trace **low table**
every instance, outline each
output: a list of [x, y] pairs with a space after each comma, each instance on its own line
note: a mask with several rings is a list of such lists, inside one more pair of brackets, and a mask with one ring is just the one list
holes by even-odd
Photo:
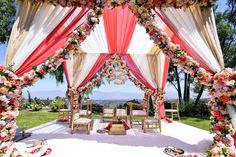
[[90, 130], [92, 130], [93, 126], [93, 120], [88, 118], [78, 118], [74, 120], [74, 121], [73, 127], [71, 127], [71, 131], [72, 135], [75, 129], [76, 131], [76, 129], [78, 130], [82, 129], [80, 130], [84, 130], [88, 133], [86, 134], [90, 134]]
[[108, 135], [126, 135], [126, 131], [123, 124], [119, 122], [115, 121], [113, 121], [111, 127], [108, 132]]

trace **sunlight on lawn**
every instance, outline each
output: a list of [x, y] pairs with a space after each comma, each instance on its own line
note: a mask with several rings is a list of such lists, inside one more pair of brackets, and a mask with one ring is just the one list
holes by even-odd
[[210, 123], [210, 119], [208, 118], [209, 119], [205, 118], [187, 117], [181, 117], [181, 122], [185, 124], [193, 126], [207, 131], [210, 131], [212, 127]]
[[48, 111], [40, 112], [34, 112], [24, 111], [20, 111], [20, 113], [18, 117], [17, 118], [17, 126], [20, 127], [24, 127], [28, 129], [34, 127], [35, 127], [42, 124], [55, 120], [57, 118], [58, 114], [57, 112], [46, 112]]

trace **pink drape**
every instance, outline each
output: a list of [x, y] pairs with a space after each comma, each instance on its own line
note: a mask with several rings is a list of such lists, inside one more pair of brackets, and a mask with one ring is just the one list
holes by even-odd
[[18, 70], [16, 70], [16, 75], [21, 76], [32, 69], [32, 65], [37, 66], [49, 57], [53, 55], [55, 51], [59, 49], [59, 48], [63, 48], [67, 40], [70, 36], [72, 31], [77, 27], [81, 25], [84, 21], [85, 20], [88, 9], [84, 8], [74, 17], [73, 13], [75, 13], [76, 9], [75, 7], [58, 25], [42, 42], [26, 60]]
[[126, 54], [131, 41], [136, 24], [136, 18], [133, 14], [128, 7], [123, 8], [119, 7], [120, 8], [110, 9], [105, 8], [104, 11], [103, 17], [106, 36], [108, 44], [109, 53], [112, 54], [116, 53], [121, 54]]
[[123, 8], [119, 7], [120, 8], [110, 9], [105, 8], [103, 14], [103, 18], [106, 36], [107, 41], [108, 45], [109, 54], [100, 54], [99, 58], [97, 60], [94, 64], [92, 68], [87, 76], [79, 86], [80, 87], [84, 86], [88, 81], [90, 81], [101, 68], [105, 63], [105, 61], [109, 59], [111, 55], [116, 53], [120, 54], [124, 54], [127, 53], [128, 48], [131, 41], [134, 30], [136, 23], [136, 19], [129, 9], [127, 7]]
[[174, 34], [173, 38], [172, 36], [172, 41], [175, 43], [180, 45], [183, 50], [186, 50], [186, 53], [190, 56], [194, 58], [200, 65], [200, 66], [204, 68], [208, 71], [212, 72], [212, 70], [210, 70], [210, 69], [201, 57], [202, 56], [199, 56], [197, 52], [189, 45], [185, 39], [181, 38], [178, 32], [178, 30], [171, 22], [166, 15], [161, 12], [163, 11], [158, 11], [154, 9], [154, 13], [155, 11], [156, 16], [160, 17], [160, 18], [166, 25]]
[[68, 86], [69, 87], [73, 86], [70, 84], [69, 72], [69, 69], [67, 68], [68, 66], [67, 67], [68, 62], [66, 60], [64, 63], [64, 71], [66, 79]]
[[[165, 59], [164, 68], [163, 77], [161, 90], [165, 91], [164, 90], [166, 85], [167, 79], [169, 68], [169, 61], [166, 57]], [[165, 107], [164, 102], [161, 104], [159, 104], [160, 118], [165, 118], [166, 114], [165, 113]]]
[[83, 81], [79, 86], [80, 87], [84, 86], [86, 83], [90, 81], [101, 68], [110, 57], [110, 55], [108, 54], [100, 54], [100, 55], [92, 68], [89, 73]]

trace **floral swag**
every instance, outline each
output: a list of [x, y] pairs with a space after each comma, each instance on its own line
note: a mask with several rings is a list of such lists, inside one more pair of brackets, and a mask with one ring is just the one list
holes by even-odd
[[[86, 84], [84, 86], [77, 89], [78, 93], [83, 94], [93, 89], [96, 85], [101, 83], [102, 78], [104, 78], [108, 81], [114, 81], [114, 83], [119, 84], [124, 84], [127, 79], [129, 79], [140, 89], [145, 92], [146, 95], [150, 95], [156, 97], [158, 97], [158, 100], [163, 102], [165, 98], [165, 92], [162, 92], [162, 90], [153, 90], [149, 88], [144, 85], [138, 80], [134, 77], [126, 65], [125, 61], [119, 56], [119, 55], [115, 54], [111, 56], [109, 60], [106, 61], [106, 63], [92, 80]], [[118, 75], [117, 73], [118, 71]]]
[[[211, 99], [210, 104], [212, 117], [211, 118], [213, 127], [212, 132], [216, 134], [214, 138], [214, 143], [213, 148], [206, 153], [207, 156], [233, 156], [235, 153], [234, 141], [232, 137], [235, 132], [230, 121], [229, 115], [226, 108], [226, 105], [235, 105], [236, 97], [236, 71], [228, 68], [216, 74], [212, 74], [201, 68], [197, 62], [191, 57], [187, 56], [186, 52], [180, 49], [180, 46], [173, 43], [166, 33], [161, 30], [155, 23], [151, 9], [155, 7], [164, 7], [173, 6], [177, 8], [186, 7], [197, 3], [203, 6], [212, 6], [215, 2], [212, 0], [171, 1], [135, 0], [128, 1], [128, 0], [97, 1], [93, 0], [86, 1], [68, 0], [49, 0], [55, 4], [57, 3], [63, 6], [73, 6], [71, 5], [84, 6], [93, 9], [87, 16], [86, 20], [81, 27], [74, 31], [72, 38], [70, 38], [64, 48], [57, 51], [52, 57], [19, 78], [12, 71], [8, 70], [4, 67], [0, 67], [0, 130], [0, 154], [4, 154], [8, 150], [12, 143], [11, 140], [15, 134], [16, 122], [16, 117], [18, 114], [19, 99], [21, 96], [21, 88], [34, 83], [38, 80], [43, 78], [45, 74], [55, 70], [67, 59], [69, 55], [74, 53], [78, 49], [80, 45], [90, 33], [99, 21], [99, 17], [102, 15], [103, 7], [107, 7], [114, 8], [120, 6], [128, 5], [134, 14], [138, 19], [139, 24], [144, 26], [154, 43], [158, 45], [167, 56], [172, 59], [176, 66], [178, 65], [187, 73], [194, 77], [195, 81], [207, 86]], [[128, 73], [127, 75], [138, 87], [151, 94], [153, 94], [160, 98], [164, 97], [165, 93], [161, 91], [153, 91], [145, 87]], [[91, 80], [90, 85], [86, 85], [86, 87], [77, 90], [83, 92], [91, 88], [97, 82], [101, 82], [101, 77], [98, 77]], [[41, 0], [36, 0], [38, 4]], [[47, 0], [43, 0], [43, 1], [50, 2]]]

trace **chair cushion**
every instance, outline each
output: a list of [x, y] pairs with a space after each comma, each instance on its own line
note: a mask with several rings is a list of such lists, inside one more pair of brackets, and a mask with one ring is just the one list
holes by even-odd
[[102, 115], [104, 116], [102, 117], [113, 117], [114, 116], [113, 112], [112, 114], [106, 113]]
[[165, 112], [178, 112], [178, 110], [176, 109], [165, 109]]
[[146, 119], [143, 121], [147, 124], [159, 123], [160, 122], [156, 119]]
[[91, 113], [91, 111], [85, 110], [79, 110], [79, 115], [83, 115], [81, 116], [86, 115], [90, 115]]
[[103, 112], [105, 114], [114, 114], [114, 109], [104, 109]]
[[142, 110], [133, 110], [132, 113], [133, 111], [133, 116], [146, 116], [146, 114], [147, 116], [146, 111]]
[[87, 124], [91, 122], [93, 120], [86, 118], [79, 118], [74, 120], [74, 124]]
[[124, 109], [116, 109], [116, 116], [127, 116], [126, 110]]

